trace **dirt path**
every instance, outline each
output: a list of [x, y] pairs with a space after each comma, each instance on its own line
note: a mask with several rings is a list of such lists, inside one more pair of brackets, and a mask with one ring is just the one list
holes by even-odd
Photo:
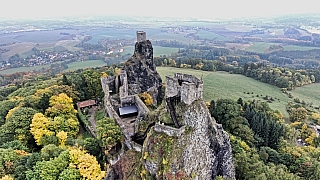
[[95, 111], [97, 107], [93, 106], [95, 107], [93, 107], [89, 109], [90, 118], [88, 120], [90, 124], [88, 128], [91, 130], [92, 134], [96, 137], [97, 136], [96, 132], [97, 133], [96, 125], [96, 121], [94, 120], [95, 112]]

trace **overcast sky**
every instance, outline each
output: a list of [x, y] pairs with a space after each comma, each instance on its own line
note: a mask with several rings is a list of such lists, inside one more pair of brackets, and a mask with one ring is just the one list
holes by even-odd
[[221, 18], [257, 16], [265, 16], [281, 14], [288, 14], [316, 12], [320, 12], [320, 7], [316, 0], [305, 0], [301, 1], [287, 0], [265, 0], [261, 1], [257, 0], [221, 0], [219, 1], [213, 0], [158, 0], [85, 0], [87, 1], [80, 0], [7, 0], [1, 3], [0, 10], [0, 17], [10, 17], [14, 18], [18, 17], [35, 18], [39, 18], [75, 15], [93, 15], [97, 14], [116, 15], [134, 15], [141, 16], [145, 15], [152, 16], [175, 17], [217, 18]]

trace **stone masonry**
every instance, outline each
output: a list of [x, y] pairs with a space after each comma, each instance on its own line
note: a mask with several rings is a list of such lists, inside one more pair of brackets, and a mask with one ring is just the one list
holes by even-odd
[[200, 99], [202, 99], [203, 93], [203, 81], [195, 76], [186, 74], [177, 73], [173, 76], [175, 77], [170, 76], [166, 76], [166, 90], [165, 94], [166, 98], [175, 97], [181, 97], [181, 102], [183, 102], [188, 105], [189, 105], [194, 101]]

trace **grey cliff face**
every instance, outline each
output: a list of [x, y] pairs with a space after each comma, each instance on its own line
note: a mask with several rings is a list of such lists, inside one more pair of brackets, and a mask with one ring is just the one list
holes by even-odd
[[153, 61], [153, 48], [151, 42], [148, 40], [144, 41], [138, 42], [135, 45], [135, 49], [134, 54], [131, 58], [127, 60], [123, 69], [127, 72], [129, 91], [132, 94], [137, 94], [143, 92], [149, 92], [153, 98], [156, 104], [161, 102], [161, 93], [162, 81], [160, 76], [156, 70], [155, 65]]
[[192, 105], [188, 107], [184, 114], [184, 123], [189, 126], [193, 128], [193, 132], [185, 139], [189, 142], [186, 146], [184, 153], [184, 158], [185, 166], [184, 168], [187, 173], [194, 173], [198, 175], [200, 179], [213, 179], [217, 176], [220, 175], [227, 179], [235, 179], [235, 171], [232, 158], [232, 151], [230, 143], [229, 135], [224, 131], [221, 125], [216, 123], [215, 120], [210, 117], [210, 114], [203, 101], [195, 101]]
[[[158, 158], [146, 158], [144, 163], [145, 167], [151, 174], [156, 176], [159, 169], [155, 169], [155, 167], [160, 167], [164, 163], [160, 160], [165, 158], [168, 162], [166, 175], [172, 176], [182, 171], [185, 173], [186, 177], [193, 177], [193, 179], [213, 179], [218, 176], [222, 176], [226, 179], [235, 179], [235, 171], [232, 156], [232, 152], [228, 134], [224, 131], [221, 125], [216, 123], [215, 120], [210, 117], [210, 113], [202, 100], [196, 100], [191, 105], [187, 105], [184, 111], [182, 119], [183, 119], [183, 125], [191, 129], [176, 137], [172, 141], [170, 149], [167, 153], [161, 154], [157, 153], [157, 149], [161, 149], [161, 147], [153, 147], [157, 145], [152, 144], [159, 136], [163, 137], [164, 133], [151, 132], [145, 141], [143, 149], [143, 153], [148, 151], [148, 154], [157, 154]], [[167, 137], [167, 139], [172, 139], [172, 137]], [[149, 165], [153, 163], [153, 167]], [[166, 140], [162, 142], [165, 143]]]

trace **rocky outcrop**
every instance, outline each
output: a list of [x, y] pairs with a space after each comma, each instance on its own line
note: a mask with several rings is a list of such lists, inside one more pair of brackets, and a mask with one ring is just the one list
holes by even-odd
[[[173, 137], [168, 136], [164, 133], [159, 133], [151, 130], [145, 141], [143, 149], [143, 154], [148, 154], [144, 161], [145, 168], [149, 171], [151, 175], [160, 178], [169, 179], [169, 177], [177, 177], [177, 173], [180, 176], [202, 179], [213, 179], [218, 175], [222, 176], [226, 179], [235, 179], [235, 171], [232, 158], [232, 152], [228, 134], [223, 130], [221, 125], [216, 123], [215, 120], [210, 117], [210, 113], [202, 100], [196, 100], [191, 105], [185, 106], [183, 113], [183, 125], [186, 126], [186, 130], [181, 136]], [[162, 174], [158, 171], [163, 172]]]
[[123, 69], [126, 71], [129, 91], [129, 94], [133, 95], [134, 94], [138, 94], [142, 92], [148, 92], [153, 98], [155, 104], [161, 103], [161, 92], [162, 82], [161, 78], [156, 69], [153, 59], [153, 48], [151, 43], [148, 39], [144, 41], [138, 42], [135, 45], [135, 50], [133, 56], [126, 61]]

